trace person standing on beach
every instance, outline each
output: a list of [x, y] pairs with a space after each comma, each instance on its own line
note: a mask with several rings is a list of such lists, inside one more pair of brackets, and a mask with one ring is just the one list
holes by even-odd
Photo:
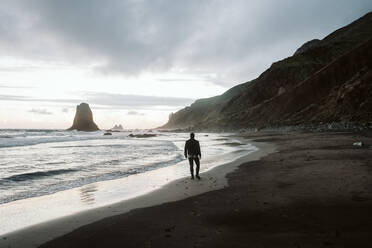
[[200, 165], [201, 153], [200, 148], [199, 141], [195, 140], [195, 135], [194, 133], [190, 133], [190, 139], [186, 141], [184, 149], [184, 152], [185, 158], [188, 158], [190, 166], [191, 178], [192, 179], [194, 179], [194, 168], [193, 163], [195, 160], [196, 168], [196, 178], [199, 179], [200, 179], [199, 173]]

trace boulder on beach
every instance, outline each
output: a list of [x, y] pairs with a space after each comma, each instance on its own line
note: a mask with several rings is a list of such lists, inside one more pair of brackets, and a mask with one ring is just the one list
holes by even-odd
[[86, 103], [82, 103], [76, 107], [76, 111], [74, 119], [73, 124], [68, 130], [88, 131], [95, 131], [99, 130], [98, 126], [94, 123], [93, 119], [93, 115], [91, 110], [88, 104]]

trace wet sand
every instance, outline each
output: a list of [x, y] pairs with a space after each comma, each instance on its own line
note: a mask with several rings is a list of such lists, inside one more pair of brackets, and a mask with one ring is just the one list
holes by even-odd
[[[362, 134], [342, 133], [253, 133], [243, 135], [258, 142], [268, 142], [276, 145], [278, 152], [272, 153], [258, 160], [242, 163], [237, 170], [229, 173], [227, 177], [229, 186], [183, 199], [154, 206], [132, 210], [126, 213], [106, 218], [88, 225], [81, 227], [70, 233], [46, 243], [40, 247], [370, 247], [372, 240], [372, 155], [372, 139], [370, 135]], [[358, 140], [367, 145], [361, 147], [352, 146]], [[201, 181], [209, 179], [205, 176]]]
[[[247, 161], [256, 160], [270, 152], [274, 152], [274, 146], [266, 143], [259, 143], [260, 150], [251, 146], [247, 152], [244, 147], [243, 151], [237, 150], [235, 153], [237, 157], [234, 161], [213, 167], [202, 173], [202, 180], [190, 180], [189, 177], [185, 178], [179, 176], [176, 172], [178, 169], [174, 167], [166, 167], [156, 170], [151, 171], [143, 176], [156, 184], [169, 180], [165, 185], [148, 193], [144, 194], [112, 204], [106, 204], [101, 207], [93, 207], [84, 211], [79, 208], [80, 200], [78, 199], [81, 195], [79, 192], [87, 187], [78, 188], [61, 192], [53, 195], [27, 200], [26, 203], [16, 202], [19, 206], [32, 211], [30, 218], [36, 218], [39, 212], [42, 214], [49, 208], [48, 214], [60, 210], [53, 209], [57, 206], [54, 204], [60, 202], [64, 204], [70, 199], [71, 208], [77, 207], [77, 213], [53, 219], [39, 224], [33, 225], [17, 231], [0, 235], [0, 247], [37, 247], [46, 242], [70, 232], [80, 227], [103, 219], [108, 217], [122, 214], [134, 209], [158, 205], [168, 202], [180, 200], [210, 191], [220, 189], [227, 187], [227, 174], [237, 169], [239, 165]], [[113, 191], [115, 197], [121, 191], [116, 189], [124, 187], [120, 183], [133, 186], [141, 190], [141, 185], [137, 185], [141, 174], [123, 179], [95, 183], [96, 189], [95, 193], [87, 199], [95, 198], [96, 205], [104, 200], [112, 200], [112, 194], [105, 191]], [[185, 174], [188, 175], [188, 164], [185, 162], [184, 166]], [[43, 204], [41, 213], [31, 207], [37, 208]], [[0, 215], [3, 210], [0, 207]], [[249, 140], [243, 141], [251, 143]], [[202, 161], [206, 162], [205, 157]], [[123, 191], [127, 188], [125, 185]], [[177, 177], [181, 179], [173, 179]], [[126, 179], [130, 179], [131, 183]]]

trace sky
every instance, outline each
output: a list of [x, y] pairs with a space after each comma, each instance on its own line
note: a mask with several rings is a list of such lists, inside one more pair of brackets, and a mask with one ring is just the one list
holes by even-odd
[[101, 129], [108, 129], [119, 123], [128, 129], [141, 128], [154, 128], [167, 122], [169, 114], [189, 105], [196, 99], [219, 95], [233, 86], [256, 78], [274, 62], [292, 55], [306, 41], [316, 38], [321, 39], [338, 28], [346, 25], [372, 10], [372, 0], [249, 0], [187, 0], [107, 0], [1, 0], [0, 12], [0, 128], [33, 128], [64, 129], [71, 126], [77, 104], [87, 102], [92, 109], [95, 121]]

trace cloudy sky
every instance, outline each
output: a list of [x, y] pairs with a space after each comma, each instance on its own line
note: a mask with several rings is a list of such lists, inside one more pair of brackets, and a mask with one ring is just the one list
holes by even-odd
[[185, 1], [167, 0], [2, 0], [0, 10], [0, 128], [67, 128], [71, 125], [76, 105], [85, 101], [91, 105], [96, 123], [102, 128], [109, 128], [116, 124], [122, 124], [127, 128], [151, 128], [166, 123], [169, 113], [192, 103], [195, 99], [218, 95], [234, 85], [254, 79], [275, 61], [289, 56], [306, 41], [316, 38], [321, 38], [372, 10], [372, 0], [230, 0], [191, 0]]

